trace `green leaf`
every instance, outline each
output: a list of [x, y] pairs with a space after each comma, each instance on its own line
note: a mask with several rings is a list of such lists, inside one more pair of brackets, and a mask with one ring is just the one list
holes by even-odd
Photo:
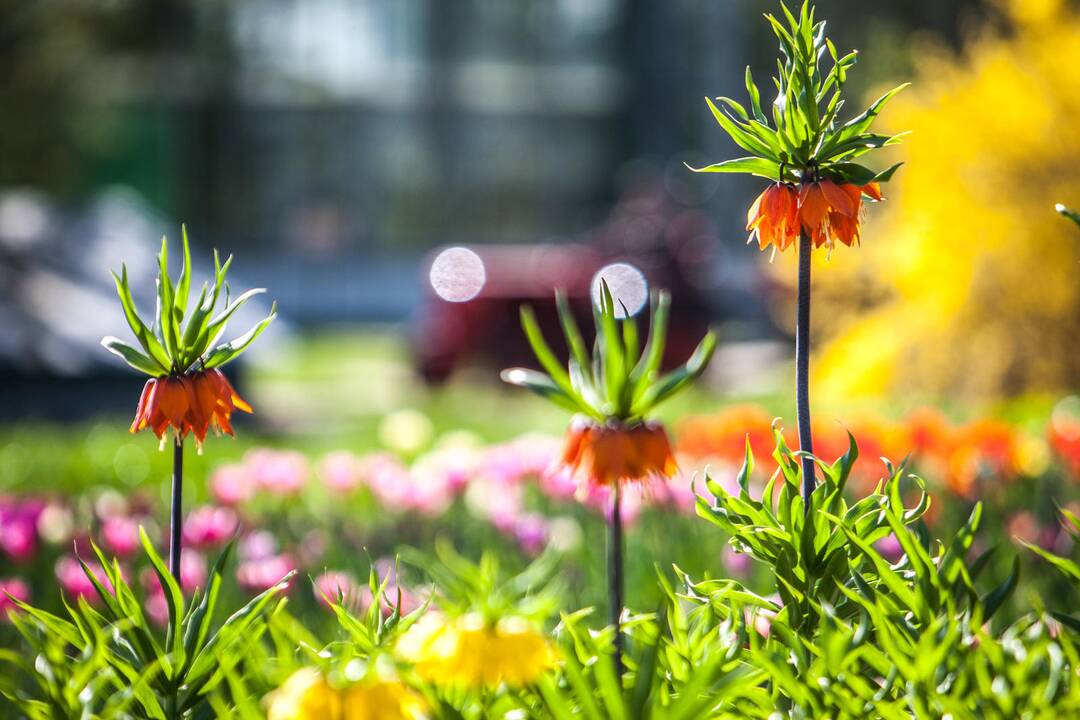
[[180, 624], [184, 613], [184, 601], [178, 578], [174, 578], [157, 552], [142, 526], [139, 526], [139, 537], [143, 548], [159, 581], [168, 609], [169, 615], [166, 644], [173, 656], [172, 663], [176, 666], [186, 666], [186, 651], [183, 643]]
[[243, 335], [229, 342], [215, 348], [207, 357], [203, 365], [207, 369], [219, 367], [229, 362], [242, 353], [269, 325], [277, 316], [275, 303], [271, 308], [269, 315]]
[[192, 268], [190, 248], [186, 225], [181, 225], [183, 264], [181, 274], [177, 284], [174, 299], [174, 306], [180, 321], [186, 315], [190, 289]]
[[[521, 324], [535, 356], [543, 368], [549, 375], [554, 383], [558, 387], [579, 406], [588, 407], [581, 397], [573, 387], [568, 372], [561, 365], [544, 338], [532, 308], [523, 304], [520, 309]], [[596, 415], [595, 409], [592, 414]]]
[[770, 159], [753, 156], [733, 159], [699, 168], [686, 165], [689, 170], [700, 173], [735, 173], [756, 175], [774, 181], [780, 180], [780, 166], [778, 162]]
[[710, 98], [706, 97], [706, 101], [715, 119], [735, 143], [740, 147], [759, 157], [779, 160], [774, 151], [751, 132], [726, 115], [723, 111], [714, 104]]
[[184, 645], [186, 660], [180, 675], [186, 674], [195, 657], [201, 652], [210, 629], [223, 580], [223, 569], [236, 542], [230, 541], [219, 556], [209, 574], [206, 591], [188, 619], [184, 635]]
[[872, 103], [870, 107], [861, 114], [851, 120], [843, 126], [826, 142], [821, 154], [822, 158], [831, 157], [835, 148], [840, 145], [865, 132], [871, 125], [884, 106], [890, 99], [910, 85], [910, 83], [905, 83], [887, 92]]
[[666, 291], [661, 291], [653, 294], [649, 333], [643, 353], [631, 373], [630, 382], [634, 384], [634, 395], [635, 399], [655, 380], [660, 369], [665, 348], [667, 330], [671, 299], [670, 293]]
[[557, 289], [555, 294], [557, 310], [567, 344], [571, 354], [575, 359], [583, 371], [587, 371], [590, 364], [586, 345], [569, 304], [565, 291]]
[[653, 408], [685, 387], [704, 372], [716, 349], [717, 339], [714, 333], [710, 331], [695, 350], [690, 359], [681, 367], [669, 373], [648, 388], [634, 404], [632, 411], [635, 415], [647, 413]]
[[157, 363], [128, 344], [111, 335], [101, 339], [101, 345], [110, 352], [120, 357], [131, 367], [155, 378], [161, 375], [166, 371]]
[[1019, 557], [1015, 556], [1013, 562], [1012, 567], [1009, 575], [1005, 581], [984, 596], [981, 601], [984, 611], [983, 619], [987, 621], [996, 613], [1016, 588], [1019, 579], [1020, 567]]
[[130, 327], [136, 338], [148, 355], [160, 366], [163, 373], [167, 373], [171, 363], [166, 351], [151, 331], [139, 317], [130, 288], [127, 272], [125, 265], [120, 276], [112, 273], [123, 311]]
[[175, 314], [173, 285], [168, 273], [167, 239], [163, 237], [158, 259], [159, 267], [159, 273], [157, 281], [158, 299], [158, 325], [165, 348], [171, 358], [175, 359], [179, 357], [179, 345]]
[[503, 370], [500, 374], [500, 378], [508, 384], [524, 388], [573, 412], [590, 412], [588, 406], [580, 405], [548, 376], [542, 373], [524, 368], [511, 368]]

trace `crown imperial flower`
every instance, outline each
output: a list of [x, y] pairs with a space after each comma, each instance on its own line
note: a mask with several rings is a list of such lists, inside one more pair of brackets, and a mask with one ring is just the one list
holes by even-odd
[[[805, 232], [814, 247], [834, 248], [837, 242], [850, 246], [859, 244], [862, 198], [881, 201], [880, 183], [889, 181], [899, 164], [878, 173], [855, 161], [870, 151], [900, 142], [904, 134], [883, 135], [870, 132], [870, 127], [886, 103], [907, 85], [902, 85], [884, 94], [862, 113], [841, 124], [842, 91], [850, 68], [856, 63], [857, 52], [840, 57], [833, 43], [825, 36], [825, 23], [815, 21], [813, 7], [807, 0], [796, 15], [781, 3], [784, 20], [765, 15], [779, 42], [782, 55], [775, 83], [779, 91], [769, 114], [762, 108], [760, 92], [748, 67], [744, 79], [750, 102], [749, 108], [727, 97], [705, 98], [714, 118], [734, 142], [752, 155], [690, 170], [697, 172], [745, 173], [773, 180], [749, 210], [747, 228], [762, 249], [786, 250]], [[832, 68], [823, 68], [822, 61], [827, 54], [832, 60]]]
[[[157, 295], [158, 307], [155, 319], [149, 325], [140, 316], [134, 302], [125, 266], [114, 278], [124, 314], [138, 343], [138, 348], [112, 336], [102, 339], [102, 345], [137, 370], [151, 376], [144, 386], [131, 427], [133, 433], [149, 428], [164, 443], [170, 429], [178, 442], [191, 433], [200, 449], [210, 428], [232, 436], [231, 416], [235, 409], [251, 414], [252, 407], [238, 395], [219, 368], [239, 356], [276, 317], [276, 308], [246, 333], [231, 341], [218, 344], [230, 317], [252, 297], [266, 291], [262, 289], [248, 290], [230, 301], [226, 277], [232, 258], [221, 263], [216, 252], [213, 284], [205, 283], [194, 305], [190, 305], [191, 259], [186, 228], [183, 232], [183, 268], [175, 285], [168, 273], [167, 240], [163, 238], [158, 261]], [[225, 307], [217, 308], [222, 298]]]
[[563, 367], [545, 341], [531, 309], [523, 306], [521, 314], [523, 328], [540, 364], [548, 374], [517, 367], [503, 371], [502, 380], [530, 390], [578, 413], [566, 435], [560, 464], [588, 483], [606, 485], [669, 476], [677, 470], [667, 434], [661, 424], [645, 420], [654, 407], [684, 388], [705, 370], [717, 345], [714, 333], [708, 333], [685, 364], [662, 376], [659, 370], [665, 346], [670, 296], [664, 291], [653, 296], [649, 336], [643, 351], [639, 348], [636, 322], [633, 317], [617, 318], [615, 301], [605, 281], [601, 280], [600, 301], [594, 309], [596, 328], [596, 348], [591, 358], [563, 293], [556, 293], [559, 315], [570, 355], [567, 367]]

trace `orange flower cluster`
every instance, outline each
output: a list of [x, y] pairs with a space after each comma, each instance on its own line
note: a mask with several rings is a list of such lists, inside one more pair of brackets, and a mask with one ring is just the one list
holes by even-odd
[[671, 477], [678, 469], [667, 432], [660, 423], [644, 422], [631, 425], [615, 424], [600, 424], [588, 421], [574, 424], [568, 430], [559, 465], [570, 469], [576, 478], [596, 486]]
[[152, 378], [146, 382], [140, 398], [135, 417], [130, 429], [133, 434], [149, 427], [160, 440], [164, 440], [166, 434], [171, 427], [179, 440], [192, 433], [200, 449], [210, 427], [230, 435], [234, 434], [230, 421], [233, 409], [251, 413], [252, 407], [239, 396], [221, 371], [216, 368], [177, 376]]
[[751, 232], [750, 241], [757, 239], [761, 250], [771, 246], [780, 251], [785, 250], [797, 240], [801, 231], [809, 233], [815, 248], [825, 246], [831, 250], [837, 241], [849, 246], [860, 243], [860, 225], [863, 194], [876, 202], [882, 199], [880, 187], [876, 181], [863, 186], [826, 180], [804, 183], [798, 188], [788, 183], [775, 183], [766, 188], [758, 197], [748, 211], [747, 230]]
[[1055, 413], [1050, 425], [1048, 434], [1050, 443], [1069, 471], [1075, 478], [1080, 479], [1080, 418], [1071, 417], [1062, 413]]
[[[1009, 482], [1024, 472], [1038, 471], [1022, 432], [1008, 424], [994, 420], [981, 420], [959, 426], [952, 425], [937, 411], [923, 408], [899, 422], [867, 416], [847, 426], [834, 422], [815, 422], [813, 426], [815, 454], [827, 461], [835, 460], [848, 450], [848, 430], [857, 438], [859, 457], [852, 471], [851, 481], [857, 491], [868, 492], [885, 471], [880, 458], [885, 457], [897, 463], [910, 454], [915, 468], [930, 480], [943, 479], [952, 492], [970, 498], [976, 497], [987, 483]], [[764, 409], [754, 406], [737, 406], [714, 415], [687, 418], [678, 428], [677, 448], [680, 455], [702, 461], [717, 461], [735, 465], [742, 464], [747, 435], [760, 467], [773, 450], [772, 418]], [[790, 429], [784, 435], [789, 447], [798, 448], [797, 435]]]

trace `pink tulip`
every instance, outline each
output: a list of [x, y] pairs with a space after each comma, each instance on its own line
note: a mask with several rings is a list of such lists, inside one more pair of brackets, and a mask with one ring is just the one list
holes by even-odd
[[344, 451], [338, 451], [325, 456], [320, 464], [319, 475], [324, 485], [334, 493], [346, 495], [356, 490], [363, 482], [364, 467], [360, 460], [350, 452]]
[[239, 525], [239, 520], [235, 511], [227, 507], [218, 507], [206, 505], [196, 508], [189, 513], [183, 527], [183, 535], [184, 543], [193, 547], [202, 549], [218, 547], [228, 541], [236, 532]]
[[105, 549], [120, 557], [127, 557], [133, 554], [140, 546], [139, 531], [139, 524], [134, 518], [118, 515], [106, 518], [101, 524], [101, 536]]
[[722, 551], [723, 566], [727, 572], [735, 577], [744, 578], [749, 574], [751, 563], [751, 559], [749, 555], [745, 553], [736, 551], [731, 545], [725, 545]]
[[483, 477], [475, 480], [468, 489], [465, 496], [465, 502], [473, 514], [485, 518], [502, 533], [512, 534], [518, 518], [523, 511], [524, 499], [524, 490], [523, 486], [502, 480]]
[[361, 589], [354, 576], [344, 571], [327, 571], [314, 578], [314, 595], [321, 605], [330, 608], [332, 604], [339, 604], [348, 609], [355, 611], [359, 609]]
[[899, 540], [895, 534], [890, 534], [874, 544], [874, 549], [884, 558], [888, 561], [893, 563], [897, 562], [904, 557], [905, 553]]
[[296, 568], [295, 563], [289, 555], [281, 554], [255, 560], [249, 560], [241, 563], [237, 570], [237, 581], [241, 588], [250, 593], [256, 593], [264, 591], [275, 585]]
[[537, 555], [547, 546], [549, 531], [548, 522], [545, 516], [535, 513], [528, 513], [518, 517], [514, 527], [514, 536], [522, 550], [529, 555]]
[[9, 578], [0, 578], [0, 621], [6, 621], [10, 612], [17, 612], [18, 608], [12, 598], [21, 602], [28, 603], [30, 599], [30, 588], [23, 579], [16, 577]]
[[270, 493], [281, 496], [293, 495], [299, 492], [307, 483], [310, 474], [308, 462], [305, 456], [298, 452], [263, 448], [249, 451], [244, 459], [245, 464], [258, 486]]
[[578, 481], [574, 478], [573, 471], [568, 467], [554, 467], [539, 474], [539, 484], [541, 489], [549, 498], [559, 501], [568, 501], [574, 498], [578, 490]]
[[0, 548], [14, 561], [18, 563], [29, 561], [35, 555], [37, 547], [37, 538], [35, 524], [22, 516], [17, 516], [0, 524]]
[[407, 499], [410, 493], [411, 478], [408, 469], [395, 457], [387, 453], [380, 453], [367, 456], [363, 461], [364, 471], [368, 485], [375, 496], [383, 506], [391, 510], [405, 510]]
[[[55, 573], [63, 592], [72, 599], [82, 597], [92, 604], [101, 601], [94, 586], [85, 573], [77, 558], [70, 556], [63, 556], [56, 562]], [[87, 561], [86, 565], [101, 585], [109, 592], [113, 591], [112, 585], [100, 564], [93, 561]]]
[[239, 555], [242, 560], [261, 560], [273, 556], [277, 551], [277, 542], [273, 534], [265, 530], [259, 530], [250, 533], [241, 539], [239, 546]]
[[235, 506], [246, 502], [252, 499], [257, 488], [254, 479], [245, 466], [238, 464], [230, 464], [217, 467], [211, 476], [210, 481], [211, 493], [218, 504], [229, 506]]

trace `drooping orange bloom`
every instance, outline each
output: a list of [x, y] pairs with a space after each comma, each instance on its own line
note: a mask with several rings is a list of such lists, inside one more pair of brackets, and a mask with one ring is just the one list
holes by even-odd
[[785, 183], [776, 183], [767, 187], [757, 198], [748, 212], [746, 229], [751, 232], [750, 242], [756, 237], [760, 248], [764, 249], [771, 245], [781, 252], [792, 244], [798, 236], [799, 231], [798, 208], [798, 193], [792, 185]]
[[568, 431], [559, 466], [569, 468], [580, 480], [597, 485], [605, 485], [670, 477], [678, 468], [666, 430], [660, 423], [644, 422], [631, 425], [586, 422], [573, 424]]
[[194, 435], [198, 446], [202, 445], [210, 427], [230, 435], [234, 435], [230, 420], [233, 409], [251, 413], [252, 407], [239, 396], [221, 371], [215, 368], [190, 374], [152, 378], [145, 384], [130, 431], [134, 433], [149, 427], [159, 439], [163, 440], [170, 427], [180, 440], [190, 433]]
[[860, 242], [860, 228], [863, 194], [876, 202], [882, 199], [879, 183], [872, 182], [862, 186], [825, 179], [820, 181], [803, 183], [798, 190], [788, 183], [776, 183], [765, 189], [749, 210], [747, 229], [752, 232], [751, 241], [756, 237], [762, 250], [771, 245], [781, 251], [792, 245], [802, 231], [809, 233], [814, 247], [833, 248], [838, 241], [850, 247]]

